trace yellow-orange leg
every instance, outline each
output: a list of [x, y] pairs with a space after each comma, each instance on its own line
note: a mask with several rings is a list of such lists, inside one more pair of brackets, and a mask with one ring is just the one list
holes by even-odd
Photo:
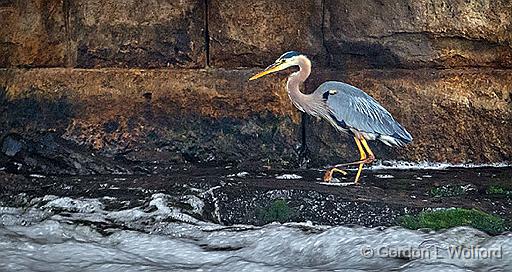
[[[358, 164], [364, 164], [363, 161], [366, 157], [366, 154], [365, 154], [363, 149], [361, 143], [358, 138], [354, 137], [355, 140], [361, 155], [361, 160], [356, 162], [351, 163], [339, 164], [327, 170], [324, 175], [323, 180], [326, 182], [330, 182], [332, 179], [333, 172], [339, 172], [345, 175], [347, 174], [346, 172], [340, 169], [339, 168], [343, 166], [346, 166]], [[355, 183], [358, 183], [358, 178], [360, 173], [359, 169], [356, 179]], [[360, 166], [360, 169], [362, 169], [362, 166]]]
[[330, 182], [332, 179], [333, 172], [338, 172], [344, 175], [347, 175], [347, 172], [341, 169], [332, 167], [334, 168], [332, 168], [328, 169], [324, 174], [323, 180], [325, 181], [323, 182]]
[[[366, 158], [366, 154], [364, 151], [360, 141], [357, 137], [354, 137], [356, 143], [360, 153], [360, 161], [364, 161]], [[364, 165], [364, 162], [363, 162], [359, 164], [358, 169], [354, 183], [359, 184], [359, 180], [362, 169]]]
[[[358, 184], [360, 175], [361, 172], [364, 164], [368, 164], [372, 163], [375, 159], [375, 157], [368, 144], [364, 138], [362, 136], [360, 140], [361, 143], [357, 145], [361, 153], [361, 161], [364, 161], [359, 166], [355, 181], [356, 184]], [[361, 144], [364, 146], [365, 149], [368, 154], [368, 158], [362, 149], [361, 147]], [[364, 157], [363, 155], [364, 153]]]
[[[324, 175], [324, 182], [330, 182], [332, 178], [333, 171], [340, 170], [337, 168], [353, 165], [358, 165], [358, 171], [356, 175], [355, 184], [359, 184], [360, 175], [362, 171], [362, 167], [366, 164], [373, 162], [375, 160], [375, 156], [369, 147], [365, 139], [362, 136], [361, 139], [354, 137], [354, 139], [358, 147], [360, 154], [360, 160], [358, 161], [336, 165], [332, 168], [328, 169]], [[365, 150], [368, 152], [368, 156], [366, 155]]]
[[368, 158], [366, 163], [370, 163], [374, 161], [375, 160], [375, 156], [371, 150], [368, 144], [364, 138], [361, 138], [361, 142], [368, 154]]

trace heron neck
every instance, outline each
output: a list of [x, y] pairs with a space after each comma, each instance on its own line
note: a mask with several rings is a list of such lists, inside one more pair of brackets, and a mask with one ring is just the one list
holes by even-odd
[[299, 71], [292, 73], [288, 78], [287, 84], [287, 88], [288, 94], [291, 100], [297, 108], [302, 111], [309, 113], [308, 95], [303, 94], [300, 90], [300, 87], [309, 76], [311, 72], [311, 62], [307, 57], [303, 56], [299, 56], [298, 61]]
[[300, 84], [302, 84], [309, 76], [311, 72], [311, 61], [306, 57], [302, 55], [298, 57], [298, 61], [299, 71], [294, 73], [290, 75], [288, 80], [288, 84], [294, 87], [298, 87], [295, 89], [299, 90]]

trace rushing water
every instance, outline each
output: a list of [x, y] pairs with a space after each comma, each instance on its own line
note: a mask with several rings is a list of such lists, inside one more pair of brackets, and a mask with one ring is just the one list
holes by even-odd
[[[49, 196], [33, 199], [24, 208], [0, 207], [0, 271], [244, 271], [459, 271], [512, 271], [512, 233], [492, 237], [472, 228], [462, 227], [440, 232], [428, 233], [397, 228], [331, 227], [314, 225], [307, 223], [271, 224], [261, 227], [242, 225], [228, 227], [198, 220], [189, 214], [182, 213], [181, 208], [173, 206], [171, 196], [163, 194], [154, 194], [148, 202], [138, 207], [127, 209], [108, 210], [105, 204], [111, 199], [75, 199], [64, 197]], [[200, 213], [204, 203], [191, 195], [187, 200], [195, 212]]]

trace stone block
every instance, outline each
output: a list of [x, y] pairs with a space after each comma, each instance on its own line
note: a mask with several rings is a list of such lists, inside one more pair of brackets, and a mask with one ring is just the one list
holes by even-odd
[[119, 0], [102, 1], [98, 0], [71, 1], [70, 8], [75, 63], [77, 67], [91, 68], [100, 67], [158, 68], [163, 67], [199, 68], [206, 66], [205, 35], [205, 6], [204, 1], [165, 1], [153, 0], [149, 1]]
[[67, 28], [65, 11], [63, 9], [63, 0], [52, 0], [48, 1], [38, 0], [9, 1], [0, 1], [0, 47], [0, 67], [46, 67], [65, 66], [67, 59], [66, 50], [68, 45], [67, 40]]
[[209, 49], [211, 64], [216, 67], [244, 67], [267, 66], [283, 53], [293, 50], [307, 54], [318, 63], [324, 63], [325, 53], [322, 41], [322, 0], [294, 1], [290, 0], [280, 1], [265, 0], [249, 1], [209, 0], [208, 17], [210, 44]]
[[436, 67], [442, 68], [475, 66], [480, 67], [512, 67], [512, 2], [505, 0], [494, 1], [478, 0], [474, 1], [454, 0], [432, 1], [401, 1], [383, 0], [353, 1], [327, 0], [325, 4], [324, 37], [326, 47], [329, 54], [329, 62], [331, 66], [341, 68], [372, 68], [395, 67], [403, 68]]

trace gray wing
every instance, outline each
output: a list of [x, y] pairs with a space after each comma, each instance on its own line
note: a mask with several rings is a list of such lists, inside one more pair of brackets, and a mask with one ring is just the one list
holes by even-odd
[[412, 137], [399, 123], [395, 121], [391, 114], [374, 99], [359, 89], [351, 85], [345, 83], [333, 81], [328, 81], [319, 86], [315, 92], [319, 92], [330, 108], [333, 116], [337, 122], [354, 129], [363, 132], [376, 134], [378, 136], [387, 136], [392, 137], [405, 143], [412, 142]]

